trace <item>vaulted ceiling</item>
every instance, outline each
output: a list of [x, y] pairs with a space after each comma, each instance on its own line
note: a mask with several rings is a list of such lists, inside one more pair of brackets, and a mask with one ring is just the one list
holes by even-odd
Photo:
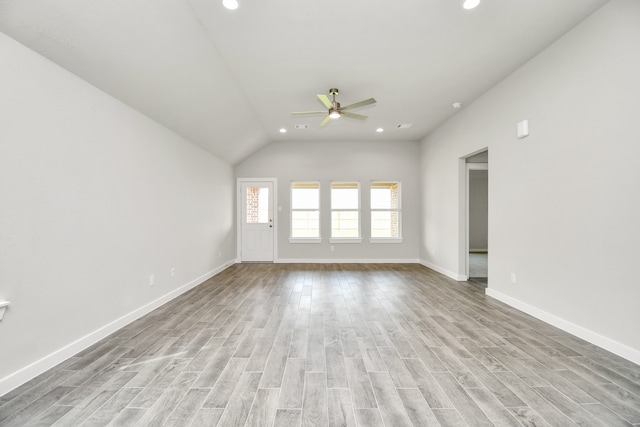
[[[221, 0], [0, 0], [0, 30], [76, 75], [230, 163], [235, 164], [269, 142], [281, 140], [419, 140], [456, 112], [451, 103], [468, 104], [608, 1], [604, 0], [485, 0], [474, 10], [461, 9], [461, 0], [335, 0], [313, 1], [289, 0], [238, 0], [241, 6], [235, 11], [224, 9]], [[315, 94], [327, 94], [332, 86], [340, 89], [338, 100], [344, 105], [374, 96], [378, 104], [354, 111], [370, 117], [364, 121], [342, 118], [319, 128], [322, 116], [292, 117], [291, 111], [323, 110]], [[294, 124], [309, 124], [308, 129], [296, 130]], [[413, 124], [409, 129], [397, 129], [398, 124]]]

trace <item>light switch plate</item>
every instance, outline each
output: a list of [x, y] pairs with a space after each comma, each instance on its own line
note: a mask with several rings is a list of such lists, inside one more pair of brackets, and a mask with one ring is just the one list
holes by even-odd
[[526, 138], [529, 134], [529, 123], [526, 119], [519, 122], [518, 121], [517, 128], [517, 135], [519, 139]]

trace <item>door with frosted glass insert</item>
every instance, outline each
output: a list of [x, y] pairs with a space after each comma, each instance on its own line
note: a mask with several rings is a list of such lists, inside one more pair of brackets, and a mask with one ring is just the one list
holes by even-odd
[[273, 214], [274, 196], [273, 192], [274, 188], [273, 182], [255, 181], [257, 182], [242, 182], [240, 196], [242, 201], [241, 208], [241, 261], [262, 261], [273, 262], [274, 258], [274, 227]]

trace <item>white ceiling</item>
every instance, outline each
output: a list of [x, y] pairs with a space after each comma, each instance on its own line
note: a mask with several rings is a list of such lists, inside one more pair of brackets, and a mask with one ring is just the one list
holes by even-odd
[[[223, 8], [220, 0], [0, 0], [0, 30], [113, 96], [234, 165], [269, 142], [281, 140], [419, 140], [457, 111], [450, 106], [454, 102], [471, 102], [608, 1], [604, 0], [484, 0], [478, 8], [470, 11], [460, 8], [461, 0], [239, 0], [240, 8], [234, 12]], [[338, 101], [345, 105], [373, 96], [379, 103], [353, 111], [370, 117], [364, 121], [341, 118], [320, 129], [321, 116], [292, 117], [289, 112], [324, 109], [314, 95], [327, 92], [332, 86], [340, 89]], [[398, 123], [413, 123], [411, 129], [395, 129]], [[293, 129], [295, 123], [310, 124], [307, 130]], [[374, 131], [380, 126], [386, 130], [381, 135]], [[278, 132], [281, 127], [289, 129], [285, 135]]]

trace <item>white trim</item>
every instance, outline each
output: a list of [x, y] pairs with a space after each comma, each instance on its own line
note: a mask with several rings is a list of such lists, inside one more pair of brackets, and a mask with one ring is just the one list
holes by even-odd
[[[362, 186], [360, 181], [329, 181], [329, 195], [330, 207], [329, 212], [330, 234], [333, 234], [333, 212], [357, 212], [358, 216], [358, 238], [330, 238], [330, 243], [362, 243], [362, 204], [361, 200], [362, 196]], [[356, 184], [358, 192], [358, 202], [357, 209], [344, 209], [334, 208], [333, 203], [332, 192], [334, 184]], [[349, 239], [354, 240], [350, 242], [334, 240], [336, 239], [340, 239], [342, 240]]]
[[346, 237], [342, 238], [330, 238], [329, 241], [330, 243], [345, 244], [362, 243], [362, 238], [353, 238]]
[[289, 243], [296, 244], [317, 244], [322, 243], [322, 238], [289, 238]]
[[235, 259], [231, 260], [157, 299], [148, 303], [84, 336], [74, 341], [46, 356], [0, 379], [0, 396], [2, 396], [78, 353], [127, 325], [202, 283], [236, 263]]
[[236, 198], [237, 202], [236, 205], [236, 259], [241, 261], [242, 237], [242, 232], [241, 228], [242, 220], [242, 183], [247, 182], [271, 182], [273, 185], [273, 225], [274, 229], [273, 234], [273, 260], [277, 259], [278, 245], [278, 219], [279, 215], [278, 206], [278, 191], [277, 178], [237, 178], [236, 183]]
[[458, 222], [459, 224], [459, 232], [458, 236], [459, 250], [458, 257], [459, 265], [458, 269], [461, 273], [460, 275], [468, 278], [469, 274], [469, 170], [488, 170], [488, 163], [466, 163], [467, 158], [471, 157], [486, 151], [488, 152], [488, 147], [484, 147], [465, 156], [459, 158], [459, 214]]
[[[292, 237], [293, 232], [292, 228], [293, 226], [293, 213], [297, 211], [317, 211], [318, 213], [319, 235], [322, 231], [322, 190], [320, 181], [291, 181], [289, 191], [290, 200], [289, 219], [289, 243], [321, 243], [322, 239], [320, 237], [314, 238], [304, 238]], [[295, 184], [317, 184], [318, 188], [318, 209], [293, 209], [293, 192]]]
[[487, 287], [484, 294], [532, 316], [549, 324], [598, 346], [628, 360], [636, 364], [640, 364], [640, 351], [630, 347], [578, 325], [514, 298], [495, 290]]
[[419, 260], [419, 263], [424, 266], [457, 281], [468, 281], [468, 276], [464, 275], [460, 275], [445, 269], [429, 262], [424, 260]]
[[369, 242], [373, 244], [383, 244], [387, 243], [392, 244], [402, 243], [404, 239], [400, 238], [369, 238]]
[[279, 259], [275, 261], [275, 263], [290, 264], [297, 264], [301, 263], [314, 264], [377, 264], [375, 263], [384, 264], [419, 264], [419, 259], [348, 259], [342, 258], [320, 259], [304, 259], [300, 258], [298, 259]]
[[[371, 238], [369, 243], [402, 243], [403, 230], [402, 199], [402, 182], [397, 180], [387, 180], [383, 181], [377, 180], [370, 182], [369, 192], [370, 200], [370, 233], [373, 234], [373, 221], [372, 217], [374, 212], [396, 212], [398, 215], [398, 237], [392, 238], [399, 241], [382, 241], [386, 238]], [[380, 183], [395, 183], [398, 187], [398, 207], [394, 209], [390, 208], [389, 209], [375, 208], [371, 207], [371, 192], [374, 185]], [[379, 240], [381, 241], [374, 241]]]

